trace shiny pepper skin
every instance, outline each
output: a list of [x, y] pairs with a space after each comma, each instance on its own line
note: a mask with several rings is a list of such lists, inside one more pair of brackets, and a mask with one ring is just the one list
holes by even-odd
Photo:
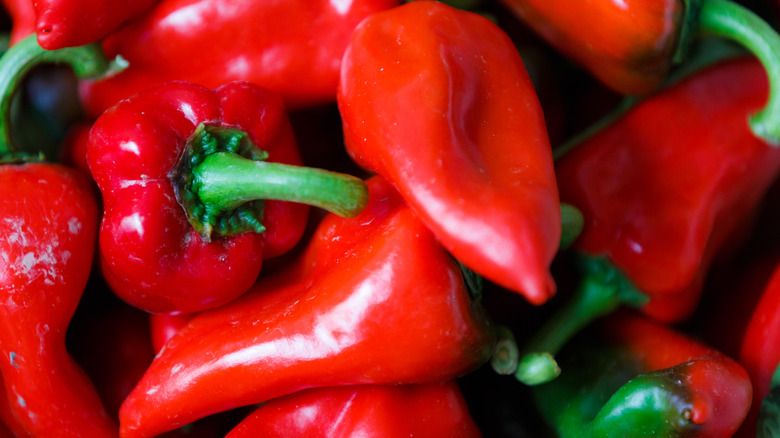
[[266, 232], [220, 237], [206, 243], [189, 223], [184, 211], [177, 202], [169, 173], [178, 162], [187, 141], [201, 122], [243, 128], [258, 146], [269, 152], [269, 161], [300, 165], [296, 143], [282, 103], [275, 94], [249, 83], [234, 82], [212, 90], [190, 83], [178, 81], [155, 87], [122, 102], [102, 115], [91, 129], [87, 155], [90, 170], [103, 195], [104, 211], [100, 229], [100, 253], [104, 276], [114, 292], [126, 302], [149, 312], [164, 313], [189, 313], [219, 306], [243, 294], [255, 282], [264, 259], [288, 251], [300, 238], [306, 223], [308, 206], [267, 200], [263, 216]]
[[489, 359], [493, 349], [493, 331], [480, 305], [471, 300], [461, 270], [422, 223], [380, 176], [368, 181], [371, 201], [361, 215], [349, 220], [331, 214], [322, 221], [303, 254], [293, 264], [260, 279], [247, 294], [229, 305], [199, 313], [170, 339], [120, 408], [120, 429], [123, 437], [150, 437], [214, 413], [262, 402], [309, 388], [366, 384], [390, 385], [444, 382], [471, 372]]
[[550, 146], [539, 101], [515, 46], [502, 30], [482, 16], [430, 1], [416, 1], [366, 18], [355, 31], [344, 57], [338, 99], [348, 153], [360, 165], [387, 178], [443, 244], [460, 262], [497, 284], [522, 294], [533, 304], [542, 304], [555, 293], [556, 287], [548, 268], [559, 247], [561, 231], [561, 215]]
[[680, 321], [690, 316], [698, 303], [705, 274], [713, 260], [739, 237], [763, 195], [780, 171], [780, 148], [772, 147], [753, 135], [748, 126], [748, 117], [767, 100], [767, 79], [760, 64], [752, 58], [740, 58], [713, 66], [643, 101], [613, 123], [563, 156], [556, 165], [561, 199], [579, 208], [585, 217], [585, 227], [575, 246], [588, 255], [605, 256], [651, 299], [642, 311], [662, 321]]
[[39, 44], [45, 49], [50, 50], [84, 45], [100, 40], [127, 20], [144, 12], [159, 0], [26, 0], [33, 3], [35, 12], [36, 24], [35, 28]]
[[246, 80], [270, 89], [282, 96], [288, 108], [313, 106], [335, 101], [341, 59], [348, 40], [355, 26], [364, 18], [374, 13], [398, 5], [400, 0], [355, 0], [346, 2], [326, 0], [279, 0], [271, 2], [250, 0], [163, 0], [143, 15], [107, 38], [103, 46], [110, 57], [121, 55], [130, 65], [119, 74], [94, 82], [86, 82], [82, 88], [82, 94], [87, 112], [95, 116], [120, 100], [151, 86], [171, 80], [188, 80], [210, 88], [235, 80]]
[[666, 76], [672, 64], [672, 58], [677, 46], [685, 8], [682, 0], [629, 0], [625, 1], [603, 0], [594, 0], [586, 2], [568, 2], [544, 0], [501, 0], [510, 10], [557, 49], [579, 63], [612, 89], [625, 94], [643, 94], [655, 90]]
[[397, 437], [438, 438], [444, 437], [477, 438], [482, 436], [470, 415], [464, 398], [454, 380], [446, 383], [412, 385], [381, 386], [365, 385], [341, 387], [315, 388], [272, 400], [257, 409], [234, 428], [225, 438], [277, 438], [298, 437], [319, 438], [348, 437], [376, 438]]
[[65, 344], [66, 331], [81, 297], [91, 270], [98, 215], [94, 193], [84, 176], [63, 166], [51, 164], [0, 165], [0, 185], [4, 193], [0, 200], [0, 235], [4, 236], [0, 246], [0, 300], [0, 347], [3, 359], [0, 363], [7, 398], [16, 421], [31, 436], [92, 437], [112, 437], [118, 434], [117, 427], [109, 418], [92, 383], [67, 352]]

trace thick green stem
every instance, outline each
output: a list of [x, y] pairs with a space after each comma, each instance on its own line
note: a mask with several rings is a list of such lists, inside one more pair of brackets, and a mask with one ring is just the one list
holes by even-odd
[[341, 216], [353, 217], [360, 213], [366, 204], [368, 194], [364, 181], [356, 177], [320, 169], [272, 162], [251, 160], [229, 152], [219, 152], [209, 156], [193, 170], [197, 187], [197, 192], [202, 202], [210, 207], [215, 214], [221, 214], [234, 209], [246, 202], [257, 199], [278, 200], [301, 203], [321, 208]]
[[636, 289], [625, 276], [604, 259], [596, 258], [585, 258], [583, 262], [585, 274], [573, 296], [545, 322], [541, 328], [530, 340], [524, 349], [515, 376], [519, 381], [529, 385], [536, 385], [548, 382], [558, 376], [558, 365], [553, 358], [569, 340], [596, 319], [612, 312], [622, 305], [639, 306], [647, 302], [647, 296]]
[[247, 232], [262, 232], [263, 200], [275, 200], [301, 203], [321, 208], [344, 217], [356, 217], [368, 203], [368, 191], [366, 183], [361, 179], [353, 176], [320, 169], [265, 161], [269, 155], [255, 146], [243, 130], [210, 125], [200, 124], [189, 140], [179, 163], [169, 176], [175, 187], [177, 199], [184, 209], [191, 224], [205, 241], [210, 241], [213, 232], [222, 237]]
[[749, 123], [754, 134], [774, 146], [780, 146], [780, 37], [770, 25], [757, 15], [745, 7], [728, 0], [703, 0], [699, 15], [699, 32], [715, 34], [733, 40], [744, 46], [756, 56], [763, 65], [768, 76], [770, 93], [769, 98], [764, 108], [750, 117]]
[[12, 99], [20, 84], [28, 73], [36, 66], [44, 64], [68, 64], [72, 69], [78, 78], [93, 78], [101, 76], [109, 70], [110, 64], [98, 43], [83, 46], [50, 51], [45, 50], [38, 45], [35, 35], [31, 35], [10, 48], [0, 59], [0, 96], [2, 100], [0, 108], [0, 155], [5, 156], [13, 155], [18, 152], [12, 143], [10, 114]]

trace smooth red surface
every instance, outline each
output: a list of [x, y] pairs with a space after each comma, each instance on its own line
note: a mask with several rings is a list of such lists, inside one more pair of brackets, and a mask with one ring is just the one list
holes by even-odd
[[26, 0], [33, 4], [35, 12], [37, 40], [41, 47], [51, 50], [88, 44], [100, 40], [127, 20], [142, 13], [159, 0]]
[[532, 303], [541, 304], [554, 294], [556, 288], [548, 268], [559, 246], [561, 219], [551, 151], [540, 104], [515, 46], [502, 30], [484, 17], [435, 2], [417, 1], [371, 16], [357, 27], [344, 58], [338, 98], [348, 152], [360, 165], [387, 178], [443, 244], [460, 262], [497, 284], [522, 294]]
[[545, 0], [501, 0], [511, 11], [562, 53], [580, 64], [609, 87], [623, 94], [643, 94], [655, 90], [666, 76], [672, 64], [672, 57], [677, 47], [685, 8], [683, 0], [595, 0], [574, 3]]
[[104, 44], [108, 56], [120, 55], [129, 62], [129, 67], [119, 74], [96, 82], [86, 82], [81, 89], [87, 113], [97, 115], [118, 101], [151, 86], [170, 80], [188, 80], [210, 88], [235, 80], [246, 80], [268, 88], [280, 94], [288, 107], [302, 107], [334, 102], [341, 59], [350, 35], [360, 21], [373, 13], [399, 4], [399, 0], [358, 0], [346, 1], [318, 0], [277, 0], [272, 2], [248, 0], [164, 0], [142, 16], [108, 37]]
[[112, 437], [118, 434], [117, 426], [109, 419], [92, 384], [66, 350], [65, 337], [68, 326], [81, 297], [91, 269], [97, 228], [97, 208], [93, 193], [86, 178], [71, 169], [51, 164], [0, 165], [0, 187], [6, 188], [0, 200], [0, 235], [4, 236], [0, 245], [0, 325], [0, 348], [4, 360], [0, 361], [0, 367], [5, 385], [5, 395], [19, 424], [32, 436], [93, 437]]
[[732, 436], [742, 423], [751, 404], [752, 386], [747, 372], [739, 363], [707, 345], [700, 342], [689, 336], [650, 319], [628, 313], [621, 313], [612, 316], [603, 322], [602, 328], [610, 339], [629, 351], [643, 363], [647, 371], [661, 370], [682, 364], [686, 364], [681, 378], [691, 395], [692, 422], [700, 425], [696, 436], [712, 438], [717, 437], [726, 438]]
[[556, 164], [561, 199], [579, 208], [585, 217], [584, 231], [575, 245], [586, 254], [605, 256], [629, 277], [640, 290], [648, 294], [652, 301], [642, 309], [648, 314], [663, 321], [680, 321], [688, 317], [698, 304], [703, 279], [711, 262], [741, 231], [751, 218], [757, 204], [780, 170], [780, 148], [773, 148], [753, 136], [747, 122], [749, 116], [763, 105], [767, 98], [767, 81], [763, 70], [757, 60], [745, 58], [723, 63], [703, 71], [673, 87], [645, 100], [611, 125], [577, 146]]
[[168, 342], [120, 409], [120, 429], [123, 437], [149, 437], [226, 409], [254, 404], [309, 388], [363, 384], [408, 384], [446, 381], [468, 373], [487, 361], [493, 349], [493, 336], [481, 307], [471, 300], [459, 268], [424, 225], [379, 176], [369, 180], [370, 203], [359, 217], [348, 219], [330, 215], [323, 220], [302, 257], [292, 265], [261, 279], [245, 297], [220, 308], [200, 313]]
[[218, 237], [206, 244], [187, 221], [184, 211], [176, 201], [168, 173], [177, 163], [187, 140], [200, 122], [243, 129], [258, 147], [269, 152], [269, 161], [301, 165], [291, 127], [278, 95], [246, 82], [231, 83], [212, 90], [190, 83], [180, 81], [159, 86], [124, 101], [103, 114], [95, 123], [90, 134], [88, 153], [89, 168], [103, 195], [104, 211], [100, 232], [100, 251], [103, 273], [113, 291], [125, 301], [146, 311], [161, 313], [189, 313], [219, 306], [241, 295], [254, 283], [260, 270], [263, 258], [290, 250], [302, 236], [309, 208], [301, 204], [266, 201], [263, 222], [268, 231], [262, 234], [246, 233], [229, 237]]
[[251, 414], [233, 429], [225, 438], [273, 438], [302, 437], [315, 438], [350, 437], [373, 438], [402, 437], [429, 438], [455, 437], [462, 438], [478, 438], [482, 435], [470, 415], [464, 398], [455, 382], [451, 381], [446, 383], [417, 385], [337, 387], [311, 389], [269, 401]]

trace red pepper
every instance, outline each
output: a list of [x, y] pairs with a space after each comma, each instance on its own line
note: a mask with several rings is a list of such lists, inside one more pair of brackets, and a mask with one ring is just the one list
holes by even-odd
[[100, 40], [129, 19], [140, 15], [159, 0], [26, 0], [34, 5], [35, 12], [37, 39], [42, 48], [49, 50], [85, 45]]
[[210, 88], [235, 80], [246, 80], [280, 93], [288, 107], [311, 106], [335, 101], [340, 61], [350, 35], [359, 21], [375, 12], [395, 6], [401, 0], [354, 0], [349, 2], [324, 0], [288, 0], [269, 2], [246, 0], [163, 0], [143, 16], [106, 38], [104, 47], [110, 58], [120, 54], [129, 64], [122, 72], [94, 83], [85, 83], [83, 89], [84, 106], [89, 114], [97, 115], [120, 100], [159, 83], [171, 80], [188, 80]]
[[539, 102], [515, 46], [502, 30], [484, 17], [435, 2], [417, 1], [369, 17], [356, 28], [344, 58], [338, 98], [348, 151], [358, 164], [387, 178], [445, 246], [461, 263], [503, 287], [522, 293], [531, 303], [542, 304], [556, 291], [548, 268], [558, 248], [561, 234], [561, 217], [550, 146]]
[[533, 395], [541, 413], [561, 437], [621, 436], [686, 437], [729, 438], [743, 421], [750, 405], [751, 383], [746, 371], [735, 361], [710, 347], [654, 321], [633, 314], [621, 313], [609, 317], [599, 324], [596, 336], [584, 338], [562, 354], [562, 362], [568, 365], [564, 374], [555, 381], [533, 388]]
[[591, 320], [612, 311], [621, 304], [633, 305], [657, 320], [677, 323], [689, 317], [699, 302], [703, 280], [712, 261], [742, 236], [761, 198], [780, 172], [780, 148], [771, 147], [752, 133], [747, 123], [748, 115], [767, 100], [766, 74], [755, 59], [742, 58], [713, 66], [638, 104], [614, 122], [568, 151], [556, 165], [561, 199], [579, 209], [584, 217], [584, 229], [575, 244], [578, 254], [585, 254], [583, 277], [579, 288], [556, 317], [551, 319], [525, 347], [525, 353], [545, 353], [530, 361], [528, 368], [521, 366], [517, 376], [524, 381], [534, 375], [538, 361], [552, 363], [546, 353], [555, 354], [567, 339]]
[[773, 110], [758, 113], [750, 123], [757, 135], [774, 144], [780, 143], [780, 129], [767, 112], [777, 111], [780, 101], [780, 39], [772, 27], [751, 11], [730, 0], [594, 0], [570, 5], [546, 0], [501, 0], [517, 16], [558, 49], [582, 65], [607, 85], [624, 94], [644, 94], [656, 90], [665, 78], [674, 62], [683, 60], [694, 38], [702, 34], [715, 34], [738, 42], [753, 52], [765, 65], [772, 84], [772, 96], [766, 107]]
[[[103, 272], [113, 291], [128, 303], [152, 313], [190, 313], [222, 305], [245, 292], [257, 278], [263, 260], [290, 250], [303, 234], [308, 208], [298, 202], [343, 209], [342, 214], [357, 214], [365, 201], [365, 183], [353, 177], [302, 167], [291, 128], [280, 99], [274, 93], [246, 82], [233, 82], [212, 90], [187, 82], [179, 81], [156, 86], [116, 105], [97, 120], [90, 132], [88, 159], [90, 170], [103, 195], [105, 207], [100, 233], [100, 249]], [[251, 201], [259, 197], [270, 201]]]
[[362, 214], [353, 220], [330, 215], [320, 224], [307, 249], [293, 265], [264, 277], [245, 296], [225, 306], [198, 314], [167, 343], [120, 409], [120, 430], [124, 437], [148, 437], [220, 411], [261, 402], [309, 388], [363, 384], [409, 384], [446, 381], [472, 371], [489, 359], [492, 352], [492, 332], [479, 304], [471, 301], [461, 270], [422, 223], [380, 176], [369, 180], [371, 201]]
[[94, 46], [59, 52], [46, 52], [37, 45], [33, 35], [12, 47], [0, 61], [0, 94], [4, 97], [0, 105], [0, 149], [7, 163], [17, 161], [24, 164], [3, 164], [0, 168], [0, 185], [4, 193], [0, 200], [0, 235], [4, 236], [0, 245], [0, 322], [0, 347], [3, 359], [0, 364], [6, 397], [17, 424], [30, 436], [112, 437], [117, 435], [117, 427], [105, 412], [95, 388], [67, 351], [65, 343], [66, 331], [81, 297], [91, 270], [98, 219], [96, 201], [87, 178], [72, 169], [56, 164], [25, 162], [31, 159], [17, 152], [12, 142], [8, 117], [14, 89], [34, 66], [46, 62], [66, 62], [80, 74], [96, 74], [104, 72], [107, 65], [93, 58]]
[[225, 438], [240, 438], [303, 437], [318, 438], [360, 436], [365, 438], [398, 437], [440, 438], [444, 437], [477, 438], [482, 435], [470, 415], [464, 398], [455, 382], [451, 381], [446, 383], [417, 385], [332, 387], [311, 389], [269, 401], [256, 410], [227, 434]]

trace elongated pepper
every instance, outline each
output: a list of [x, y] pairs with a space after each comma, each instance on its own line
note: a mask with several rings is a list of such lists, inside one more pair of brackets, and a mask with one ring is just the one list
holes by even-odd
[[556, 287], [548, 268], [558, 249], [561, 233], [561, 215], [551, 150], [540, 105], [521, 58], [508, 36], [499, 27], [480, 15], [430, 1], [416, 1], [369, 17], [356, 28], [344, 57], [338, 99], [348, 152], [360, 165], [387, 178], [445, 246], [460, 262], [497, 284], [522, 294], [532, 303], [541, 304], [554, 294]]

